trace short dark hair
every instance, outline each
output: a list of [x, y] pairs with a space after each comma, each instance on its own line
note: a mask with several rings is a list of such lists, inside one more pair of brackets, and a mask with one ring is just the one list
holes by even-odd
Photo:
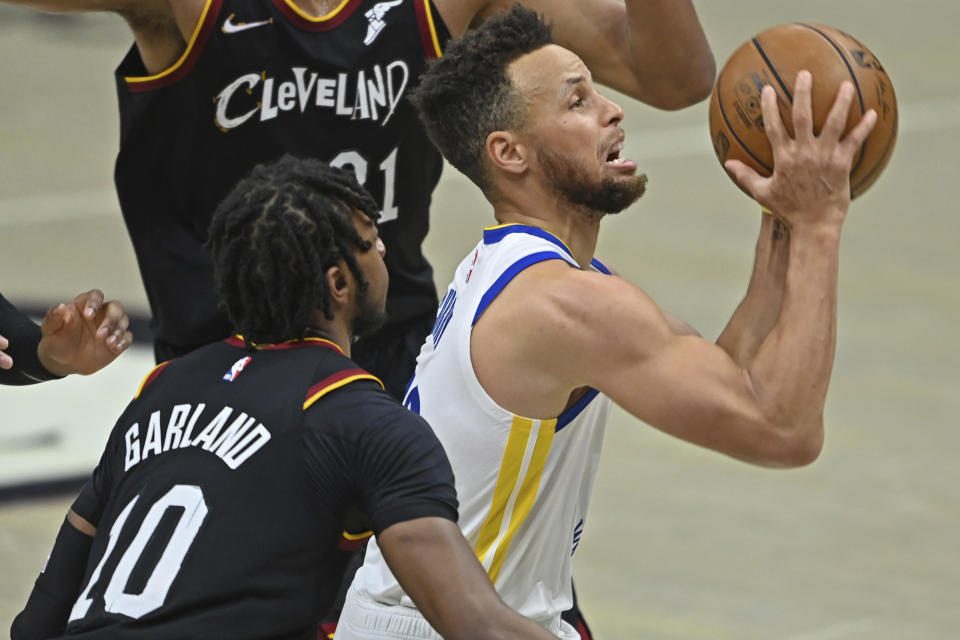
[[358, 209], [375, 222], [379, 216], [377, 205], [350, 173], [313, 159], [301, 159], [285, 155], [275, 162], [256, 166], [249, 175], [238, 183], [215, 210], [210, 227], [206, 246], [212, 257], [216, 284], [224, 307], [236, 331], [242, 334], [248, 345], [275, 343], [304, 338], [313, 310], [319, 308], [329, 318], [333, 317], [325, 274], [330, 267], [342, 261], [348, 265], [363, 291], [368, 287], [354, 253], [370, 250], [372, 244], [361, 237], [354, 226], [353, 211]]
[[412, 93], [411, 99], [419, 111], [429, 136], [448, 161], [486, 192], [491, 185], [485, 162], [485, 146], [488, 135], [494, 131], [522, 128], [526, 119], [526, 106], [507, 73], [507, 66], [524, 55], [553, 43], [551, 29], [532, 11], [516, 3], [511, 9], [493, 17], [452, 44], [440, 59], [431, 64]]

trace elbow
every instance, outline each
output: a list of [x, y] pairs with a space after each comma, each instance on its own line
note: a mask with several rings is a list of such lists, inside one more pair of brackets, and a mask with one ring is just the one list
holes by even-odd
[[824, 440], [824, 425], [822, 416], [806, 420], [802, 423], [773, 427], [777, 434], [772, 440], [775, 444], [769, 454], [767, 461], [769, 466], [783, 468], [797, 468], [810, 465], [819, 458], [823, 448]]
[[705, 61], [683, 73], [672, 74], [658, 79], [653, 85], [650, 98], [646, 101], [652, 106], [661, 109], [670, 111], [682, 109], [699, 103], [709, 97], [714, 87], [716, 68], [713, 56], [709, 55]]

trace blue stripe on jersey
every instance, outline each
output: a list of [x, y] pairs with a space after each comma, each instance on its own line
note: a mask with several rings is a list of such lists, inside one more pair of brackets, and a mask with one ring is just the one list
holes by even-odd
[[604, 264], [594, 257], [591, 261], [591, 266], [595, 268], [598, 271], [606, 275], [611, 275], [612, 273]]
[[527, 255], [510, 265], [484, 294], [481, 298], [471, 325], [473, 327], [484, 311], [502, 290], [515, 276], [528, 267], [543, 261], [557, 259], [568, 261], [561, 255], [552, 251], [544, 251]]
[[589, 404], [599, 393], [596, 389], [590, 388], [586, 394], [571, 407], [563, 412], [557, 419], [557, 423], [554, 432], [558, 432], [573, 421]]
[[572, 254], [568, 247], [557, 237], [551, 233], [543, 229], [533, 226], [518, 224], [509, 224], [501, 226], [495, 227], [485, 229], [483, 236], [485, 244], [493, 244], [498, 242], [508, 235], [515, 233], [524, 233], [542, 238], [554, 244], [559, 247], [568, 255], [573, 258]]
[[441, 304], [440, 310], [436, 319], [432, 332], [434, 347], [438, 345], [440, 340], [452, 317], [456, 299], [456, 289], [450, 289]]

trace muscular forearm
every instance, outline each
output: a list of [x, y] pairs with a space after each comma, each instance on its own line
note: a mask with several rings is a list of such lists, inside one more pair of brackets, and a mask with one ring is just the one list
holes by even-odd
[[760, 232], [756, 248], [753, 271], [747, 293], [717, 341], [717, 345], [724, 349], [741, 368], [749, 368], [763, 341], [774, 327], [780, 315], [785, 286], [786, 273], [789, 257], [789, 233], [785, 225], [770, 214], [762, 216]]
[[761, 407], [771, 423], [784, 430], [784, 435], [806, 445], [797, 448], [798, 462], [809, 462], [819, 453], [823, 435], [823, 411], [833, 364], [836, 345], [839, 224], [796, 227], [791, 230], [790, 257], [780, 315], [773, 329], [763, 342], [749, 369], [750, 376]]

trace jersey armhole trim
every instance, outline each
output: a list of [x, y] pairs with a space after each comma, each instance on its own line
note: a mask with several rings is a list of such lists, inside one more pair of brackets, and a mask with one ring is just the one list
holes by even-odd
[[325, 395], [337, 389], [357, 380], [367, 379], [375, 381], [384, 389], [383, 383], [376, 377], [362, 369], [348, 369], [336, 373], [328, 377], [314, 385], [308, 390], [303, 407], [304, 411]]
[[440, 43], [433, 14], [433, 10], [430, 5], [430, 0], [414, 0], [419, 29], [422, 42], [427, 59], [433, 60], [441, 58], [443, 54], [443, 50]]
[[207, 0], [198, 22], [183, 54], [172, 66], [157, 74], [142, 77], [130, 76], [124, 78], [128, 88], [131, 92], [144, 92], [167, 86], [178, 81], [187, 75], [195, 64], [215, 25], [223, 0]]
[[139, 398], [144, 389], [155, 380], [171, 361], [165, 361], [155, 366], [145, 377], [141, 383], [133, 399]]
[[[475, 325], [486, 309], [514, 277], [527, 268], [537, 263], [549, 260], [562, 260], [570, 264], [569, 259], [557, 252], [551, 251], [542, 251], [524, 256], [509, 266], [487, 290], [481, 298], [471, 323], [471, 327]], [[572, 266], [576, 267], [575, 262]]]
[[354, 534], [344, 530], [341, 534], [341, 538], [338, 544], [339, 549], [349, 551], [361, 549], [373, 535], [373, 531], [366, 531]]

